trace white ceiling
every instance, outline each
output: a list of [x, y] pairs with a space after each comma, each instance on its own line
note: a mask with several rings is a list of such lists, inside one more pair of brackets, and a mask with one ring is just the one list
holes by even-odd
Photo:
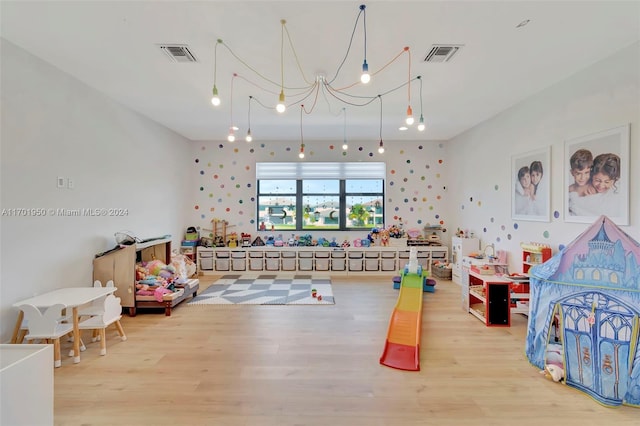
[[[225, 140], [232, 119], [242, 137], [247, 130], [249, 95], [260, 101], [251, 103], [251, 129], [255, 140], [300, 141], [301, 127], [305, 140], [342, 140], [345, 134], [349, 140], [379, 140], [381, 123], [384, 140], [448, 140], [526, 98], [600, 60], [640, 39], [640, 1], [379, 1], [366, 3], [367, 62], [373, 74], [409, 46], [411, 54], [410, 77], [423, 76], [422, 104], [427, 130], [421, 134], [414, 128], [399, 132], [408, 105], [409, 56], [406, 52], [375, 76], [369, 85], [350, 88], [341, 98], [360, 104], [365, 100], [352, 95], [374, 98], [370, 105], [357, 107], [344, 104], [322, 90], [299, 102], [301, 90], [286, 90], [288, 109], [282, 116], [273, 111], [283, 81], [285, 87], [306, 87], [285, 33], [284, 55], [280, 54], [283, 18], [305, 78], [314, 82], [319, 75], [333, 80], [353, 36], [352, 48], [332, 85], [337, 89], [358, 81], [364, 55], [363, 18], [356, 22], [361, 2], [347, 1], [82, 1], [1, 1], [1, 36], [143, 115], [192, 140]], [[171, 63], [156, 45], [163, 43], [187, 44], [199, 62], [187, 64]], [[461, 44], [465, 47], [448, 63], [426, 64], [422, 60], [433, 44]], [[217, 68], [214, 64], [214, 46], [220, 37], [246, 64], [276, 84], [268, 83], [234, 57], [222, 44], [217, 47]], [[420, 85], [415, 79], [410, 85], [411, 103], [416, 118], [420, 116]], [[217, 86], [224, 104], [215, 109], [210, 102], [215, 67]], [[240, 75], [233, 82], [233, 103], [230, 98], [232, 73]], [[515, 27], [527, 18], [531, 22], [521, 29]], [[300, 103], [313, 112], [302, 115]], [[382, 122], [379, 98], [382, 93]], [[342, 107], [346, 110], [346, 128]]]

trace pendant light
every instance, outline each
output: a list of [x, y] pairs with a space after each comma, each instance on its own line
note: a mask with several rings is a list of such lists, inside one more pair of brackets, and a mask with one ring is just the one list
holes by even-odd
[[364, 61], [362, 67], [362, 73], [360, 79], [363, 84], [368, 84], [371, 78], [368, 69], [368, 64], [366, 58], [367, 37], [366, 36], [366, 5], [363, 4], [359, 7], [361, 12], [363, 15], [364, 40]]
[[382, 98], [379, 94], [378, 97], [380, 101], [380, 121], [379, 134], [380, 138], [378, 152], [381, 154], [383, 154], [385, 150], [383, 141], [382, 136], [382, 119], [383, 115], [382, 102]]
[[218, 94], [218, 90], [216, 85], [217, 75], [217, 50], [218, 44], [222, 43], [222, 39], [218, 39], [215, 45], [214, 50], [214, 83], [212, 91], [212, 95], [211, 102], [213, 106], [219, 106], [221, 102]]
[[275, 110], [279, 113], [284, 113], [286, 109], [285, 101], [284, 86], [284, 62], [283, 58], [284, 54], [284, 31], [286, 20], [282, 19], [281, 22], [281, 82], [281, 90], [279, 96], [279, 100]]

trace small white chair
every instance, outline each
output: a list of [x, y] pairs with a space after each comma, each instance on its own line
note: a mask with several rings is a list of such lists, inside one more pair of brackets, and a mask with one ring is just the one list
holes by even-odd
[[[122, 341], [126, 341], [126, 336], [120, 322], [122, 309], [121, 304], [121, 299], [116, 297], [112, 293], [111, 295], [106, 296], [103, 302], [103, 313], [101, 314], [92, 316], [80, 322], [79, 327], [80, 330], [98, 330], [101, 344], [100, 355], [106, 355], [106, 330], [108, 326], [115, 323], [119, 335]], [[91, 339], [94, 342], [99, 339], [95, 337]]]
[[[104, 311], [104, 300], [106, 296], [95, 300], [89, 305], [79, 309], [78, 314], [79, 317], [101, 315]], [[93, 286], [98, 288], [102, 287], [101, 280], [95, 280]], [[106, 282], [105, 287], [114, 287], [114, 281], [110, 280]]]
[[73, 323], [61, 322], [62, 311], [66, 307], [61, 304], [54, 305], [46, 309], [43, 314], [36, 306], [25, 304], [19, 307], [23, 312], [29, 332], [23, 338], [31, 343], [35, 340], [43, 340], [54, 345], [54, 367], [61, 367], [60, 337], [67, 335], [73, 331]]

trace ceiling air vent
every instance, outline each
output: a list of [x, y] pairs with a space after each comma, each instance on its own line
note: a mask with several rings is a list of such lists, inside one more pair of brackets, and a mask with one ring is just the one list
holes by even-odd
[[159, 45], [160, 49], [174, 62], [183, 63], [193, 62], [197, 62], [197, 60], [187, 45], [177, 44], [171, 45]]
[[450, 61], [455, 54], [464, 46], [462, 45], [433, 45], [432, 47], [425, 57], [423, 62], [435, 63], [439, 63], [446, 62]]

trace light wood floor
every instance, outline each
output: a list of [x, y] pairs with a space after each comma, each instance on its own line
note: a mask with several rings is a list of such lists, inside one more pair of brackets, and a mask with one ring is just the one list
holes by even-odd
[[[459, 286], [449, 281], [439, 281], [435, 293], [425, 293], [421, 346], [421, 372], [406, 372], [379, 365], [391, 313], [399, 292], [392, 289], [391, 276], [375, 277], [332, 277], [336, 305], [312, 306], [177, 306], [169, 318], [160, 311], [142, 311], [136, 318], [123, 317], [123, 325], [129, 339], [122, 343], [113, 332], [108, 333], [107, 356], [99, 357], [99, 343], [89, 344], [80, 364], [73, 364], [71, 358], [63, 359], [63, 366], [55, 370], [55, 425], [219, 425], [266, 426], [301, 425], [335, 426], [492, 425], [640, 425], [640, 409], [630, 407], [608, 408], [572, 388], [546, 380], [524, 355], [526, 316], [514, 315], [511, 328], [487, 328], [460, 308]], [[215, 277], [201, 277], [201, 292]]]

